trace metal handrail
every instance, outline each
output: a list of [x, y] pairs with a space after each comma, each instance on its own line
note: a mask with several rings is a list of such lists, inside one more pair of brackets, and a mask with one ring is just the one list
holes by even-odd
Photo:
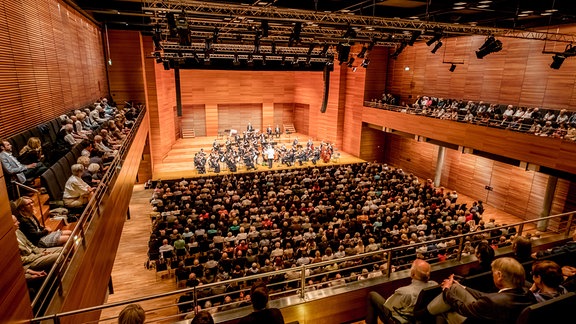
[[107, 196], [117, 177], [126, 154], [129, 149], [146, 112], [146, 106], [141, 110], [130, 131], [127, 135], [118, 151], [116, 156], [111, 163], [109, 168], [96, 188], [92, 197], [87, 204], [73, 229], [69, 239], [63, 247], [61, 252], [32, 302], [32, 307], [36, 314], [39, 311], [51, 300], [51, 295], [56, 287], [62, 292], [62, 279], [67, 269], [74, 254], [79, 251], [74, 247], [80, 243], [85, 247], [88, 242], [84, 239], [86, 231], [90, 228], [95, 215], [100, 216], [100, 206], [104, 204]]
[[[386, 272], [385, 278], [390, 279], [391, 273], [395, 271], [393, 267], [393, 255], [396, 255], [399, 251], [406, 250], [407, 246], [396, 247], [340, 258], [334, 260], [326, 261], [305, 265], [299, 267], [267, 272], [249, 276], [206, 284], [200, 286], [175, 290], [175, 291], [150, 295], [82, 309], [65, 312], [39, 317], [32, 319], [32, 323], [47, 320], [52, 320], [58, 322], [59, 318], [126, 305], [132, 303], [137, 303], [149, 300], [178, 295], [191, 293], [193, 297], [192, 301], [187, 303], [193, 303], [195, 312], [197, 304], [205, 299], [198, 299], [198, 291], [229, 284], [247, 281], [253, 281], [264, 278], [272, 277], [280, 275], [284, 275], [290, 272], [299, 271], [300, 275], [298, 280], [291, 279], [300, 283], [300, 288], [291, 291], [296, 293], [295, 295], [304, 300], [306, 291], [306, 280], [316, 275], [306, 276], [306, 271], [311, 269], [324, 267], [328, 265], [361, 259], [367, 259], [371, 257], [381, 257], [381, 260], [387, 260], [388, 268]], [[518, 227], [517, 235], [522, 235], [525, 224], [535, 223], [556, 219], [568, 218], [561, 223], [565, 224], [565, 230], [559, 233], [559, 240], [569, 238], [571, 230], [574, 226], [576, 211], [574, 211], [520, 222], [504, 226], [471, 232], [454, 236], [408, 245], [416, 251], [420, 246], [435, 244], [452, 240], [459, 242], [463, 242], [467, 238], [474, 235], [493, 232], [496, 229], [505, 229], [513, 227]], [[455, 261], [461, 261], [463, 248], [459, 248]], [[165, 307], [173, 307], [180, 304], [176, 303]], [[283, 291], [279, 294], [285, 295], [288, 291]], [[325, 272], [320, 275], [326, 275], [329, 272]], [[366, 263], [360, 266], [365, 267]], [[347, 271], [352, 268], [346, 268]], [[275, 293], [270, 296], [274, 297]]]
[[46, 227], [45, 226], [44, 212], [42, 208], [42, 203], [40, 198], [40, 194], [39, 190], [18, 182], [16, 181], [12, 181], [12, 183], [16, 185], [17, 192], [17, 196], [21, 198], [20, 187], [22, 187], [27, 190], [30, 191], [34, 192], [35, 195], [38, 201], [38, 204], [40, 211], [42, 226]]

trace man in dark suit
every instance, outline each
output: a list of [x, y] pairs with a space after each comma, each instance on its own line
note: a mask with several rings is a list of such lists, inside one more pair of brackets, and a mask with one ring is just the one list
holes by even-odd
[[524, 288], [525, 274], [524, 268], [517, 260], [507, 257], [496, 258], [492, 263], [492, 272], [494, 283], [500, 291], [493, 293], [484, 293], [461, 285], [453, 279], [453, 275], [442, 282], [443, 293], [434, 299], [428, 306], [428, 311], [433, 315], [443, 316], [449, 324], [456, 323], [483, 323], [514, 324], [523, 309], [537, 302], [534, 296], [529, 290]]

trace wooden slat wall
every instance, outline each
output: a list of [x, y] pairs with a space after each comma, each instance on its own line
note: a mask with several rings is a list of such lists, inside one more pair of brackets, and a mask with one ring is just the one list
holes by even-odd
[[[387, 90], [402, 97], [403, 101], [410, 102], [419, 95], [433, 95], [438, 97], [477, 100], [524, 106], [576, 110], [576, 89], [575, 84], [576, 62], [567, 59], [559, 70], [550, 69], [553, 54], [542, 54], [544, 41], [506, 38], [499, 38], [503, 44], [503, 50], [497, 53], [492, 53], [481, 59], [476, 58], [475, 51], [486, 41], [484, 36], [444, 38], [444, 46], [435, 54], [430, 53], [431, 48], [423, 42], [418, 42], [414, 46], [406, 48], [397, 60], [388, 59], [386, 52], [375, 51], [371, 64], [388, 65], [386, 85]], [[565, 44], [557, 44], [548, 42], [545, 49], [549, 51], [563, 51]], [[574, 33], [576, 26], [562, 26], [557, 29], [562, 33]], [[450, 64], [442, 64], [443, 61], [465, 62], [457, 65], [455, 72], [448, 71]], [[370, 89], [378, 88], [378, 85], [371, 85]], [[372, 98], [379, 94], [370, 92]], [[410, 67], [410, 71], [405, 71], [404, 67]]]
[[252, 103], [240, 103], [236, 104], [218, 104], [218, 128], [221, 132], [226, 129], [236, 129], [240, 135], [245, 131], [248, 124], [250, 122], [253, 128], [259, 130], [263, 130], [262, 125], [262, 104]]
[[[142, 51], [140, 33], [135, 31], [108, 30], [108, 38], [110, 45], [110, 54], [113, 64], [108, 66], [108, 70], [110, 83], [110, 92], [113, 99], [117, 102], [123, 105], [125, 101], [145, 102], [145, 90], [142, 61], [142, 55], [146, 61], [152, 60], [150, 53]], [[152, 42], [151, 37], [147, 36], [141, 38], [145, 46]]]
[[0, 136], [7, 137], [47, 121], [71, 110], [93, 102], [97, 98], [108, 94], [103, 52], [103, 45], [99, 28], [61, 1], [49, 0], [2, 0], [0, 8], [0, 26], [3, 32], [0, 38], [0, 107]]
[[[345, 99], [343, 107], [339, 110], [340, 114], [338, 120], [338, 135], [341, 142], [341, 149], [356, 156], [360, 156], [361, 152], [362, 124], [362, 120], [364, 93], [358, 89], [366, 89], [368, 75], [367, 75], [370, 65], [366, 69], [358, 66], [356, 72], [349, 68], [347, 70], [345, 83], [341, 87], [345, 89]], [[361, 45], [353, 47], [353, 53], [358, 53], [361, 49]], [[356, 58], [357, 66], [362, 62], [362, 58]], [[368, 58], [373, 55], [368, 51]]]
[[[543, 210], [544, 199], [549, 175], [532, 171], [526, 171], [518, 167], [471, 154], [463, 154], [457, 150], [446, 149], [444, 167], [442, 171], [441, 185], [455, 190], [478, 200], [482, 200], [490, 205], [514, 215], [527, 219], [534, 219], [540, 216]], [[430, 143], [422, 142], [392, 134], [386, 134], [385, 142], [386, 162], [412, 172], [420, 177], [433, 179], [437, 160], [438, 146]], [[559, 179], [553, 203], [552, 214], [563, 213], [565, 205], [574, 200], [568, 193], [571, 184], [568, 180]], [[487, 184], [495, 190], [489, 192], [484, 189]]]
[[[298, 133], [310, 135], [312, 133], [315, 126], [314, 123], [310, 126], [310, 119], [305, 116], [310, 116], [310, 106], [311, 105], [307, 104], [298, 103], [294, 105], [294, 116], [298, 116], [298, 118], [294, 118], [293, 122], [295, 130]], [[282, 126], [280, 124], [281, 131], [283, 131]]]
[[206, 116], [206, 110], [205, 105], [198, 104], [194, 105], [182, 105], [182, 125], [183, 129], [192, 128], [195, 130], [195, 136], [206, 136], [206, 122], [205, 124]]
[[23, 269], [13, 225], [7, 191], [4, 176], [0, 167], [0, 245], [3, 247], [0, 250], [0, 269], [2, 269], [2, 275], [0, 281], [0, 323], [13, 323], [27, 320], [32, 317], [32, 313], [31, 302], [29, 297]]
[[369, 52], [368, 57], [370, 60], [370, 64], [367, 69], [366, 74], [364, 92], [364, 100], [381, 99], [382, 94], [385, 92], [387, 72], [389, 49], [385, 47], [376, 46]]
[[385, 140], [386, 136], [382, 131], [374, 129], [364, 126], [361, 133], [361, 142], [360, 153], [359, 157], [364, 160], [371, 162], [378, 162], [383, 163], [385, 160]]
[[282, 131], [282, 125], [285, 124], [294, 123], [295, 119], [294, 120], [295, 110], [295, 103], [274, 103], [274, 120], [272, 126], [274, 129], [277, 124]]

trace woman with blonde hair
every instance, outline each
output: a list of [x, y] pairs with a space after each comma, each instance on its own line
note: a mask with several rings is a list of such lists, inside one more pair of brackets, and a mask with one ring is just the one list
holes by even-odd
[[27, 145], [22, 148], [19, 153], [18, 159], [22, 164], [26, 165], [34, 163], [42, 162], [44, 160], [44, 156], [42, 152], [42, 145], [40, 139], [37, 137], [30, 137], [27, 142]]

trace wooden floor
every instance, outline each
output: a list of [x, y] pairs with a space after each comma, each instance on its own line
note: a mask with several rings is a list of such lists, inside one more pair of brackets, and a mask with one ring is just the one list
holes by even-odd
[[[145, 269], [144, 264], [147, 259], [147, 243], [151, 228], [149, 201], [152, 195], [152, 190], [146, 190], [143, 185], [136, 185], [133, 190], [133, 194], [130, 206], [130, 219], [126, 221], [118, 249], [112, 273], [112, 280], [114, 292], [108, 296], [108, 303], [112, 303], [176, 290], [177, 286], [173, 276], [158, 277], [153, 270]], [[192, 150], [200, 147], [211, 148], [212, 139], [203, 139], [181, 140], [176, 143], [161, 165], [157, 166], [155, 179], [178, 179], [182, 177], [199, 176], [192, 164], [193, 155]], [[158, 322], [158, 317], [175, 316], [170, 322], [178, 321], [177, 308], [165, 306], [174, 303], [176, 298], [168, 297], [158, 301], [146, 301], [140, 303], [147, 312], [147, 322]], [[486, 221], [490, 218], [495, 218], [499, 224], [509, 224], [521, 221], [521, 219], [491, 207], [487, 205], [483, 217]], [[116, 323], [116, 317], [122, 307], [117, 307], [103, 311], [101, 317], [101, 323]], [[341, 157], [339, 161], [332, 161], [332, 163], [354, 163], [363, 161], [341, 151]], [[459, 202], [471, 204], [473, 199], [460, 194]], [[300, 142], [305, 142], [304, 137], [300, 137]], [[269, 170], [265, 166], [260, 170]]]

